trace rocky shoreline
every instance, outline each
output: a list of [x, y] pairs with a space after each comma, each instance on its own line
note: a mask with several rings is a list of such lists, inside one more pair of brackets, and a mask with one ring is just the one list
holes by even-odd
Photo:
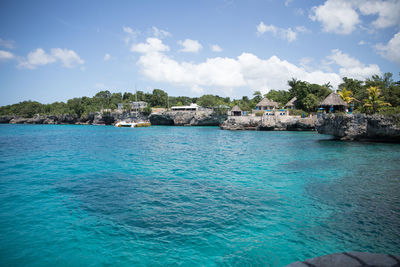
[[254, 116], [229, 116], [227, 120], [219, 127], [224, 130], [248, 130], [271, 131], [310, 131], [315, 130], [315, 117], [311, 117], [303, 118], [292, 116], [266, 116], [262, 117]]
[[228, 115], [223, 115], [210, 111], [167, 111], [162, 113], [154, 113], [149, 116], [149, 119], [152, 125], [159, 125], [182, 126], [218, 126], [222, 124], [226, 119]]
[[134, 114], [127, 112], [120, 113], [116, 112], [111, 113], [91, 113], [87, 116], [79, 117], [75, 115], [68, 114], [56, 115], [36, 115], [31, 118], [27, 118], [16, 116], [0, 116], [0, 123], [21, 124], [69, 124], [88, 125], [92, 124], [107, 125], [113, 125], [116, 121], [130, 118], [135, 116]]
[[316, 129], [319, 133], [332, 135], [336, 138], [342, 140], [370, 141], [389, 142], [400, 142], [400, 114], [390, 116], [358, 114], [325, 114], [316, 120]]

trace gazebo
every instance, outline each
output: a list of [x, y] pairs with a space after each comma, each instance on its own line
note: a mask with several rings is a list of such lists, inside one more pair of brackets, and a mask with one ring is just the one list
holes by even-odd
[[231, 109], [230, 113], [231, 111], [231, 116], [240, 116], [242, 115], [242, 111], [238, 105], [236, 105]]
[[272, 110], [279, 107], [278, 103], [270, 100], [268, 98], [264, 98], [256, 105], [256, 109], [258, 112], [258, 110], [262, 111], [267, 110]]
[[286, 109], [295, 109], [295, 105], [297, 100], [297, 97], [293, 97], [284, 107]]
[[341, 97], [336, 93], [332, 93], [326, 97], [320, 104], [320, 107], [324, 109], [327, 113], [331, 112], [333, 113], [336, 111], [345, 111], [348, 105], [345, 101], [343, 101]]

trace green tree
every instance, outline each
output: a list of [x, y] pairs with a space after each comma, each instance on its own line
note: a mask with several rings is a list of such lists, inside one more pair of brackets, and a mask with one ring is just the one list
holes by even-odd
[[160, 89], [154, 89], [151, 96], [150, 105], [153, 107], [167, 107], [168, 95], [167, 93]]
[[368, 93], [368, 99], [365, 99], [364, 102], [364, 107], [366, 107], [370, 114], [371, 113], [376, 113], [381, 107], [386, 106], [391, 106], [391, 104], [384, 101], [380, 91], [377, 86], [372, 86], [367, 89]]
[[262, 95], [260, 91], [255, 91], [253, 94], [254, 98], [253, 99], [254, 102], [259, 103], [262, 99]]
[[353, 95], [351, 91], [346, 89], [347, 88], [343, 88], [342, 91], [338, 91], [338, 93], [342, 99], [344, 101], [349, 104], [354, 101], [355, 101], [355, 98], [351, 96]]

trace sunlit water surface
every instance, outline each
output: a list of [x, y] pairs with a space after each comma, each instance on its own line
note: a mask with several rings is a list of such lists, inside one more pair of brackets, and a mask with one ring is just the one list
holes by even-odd
[[241, 132], [223, 131], [213, 127], [154, 127], [137, 129], [89, 126], [0, 125], [0, 266], [73, 266], [82, 265], [157, 266], [173, 265], [192, 266], [241, 266], [245, 265], [282, 266], [291, 262], [338, 251], [364, 251], [400, 254], [400, 144], [357, 143], [332, 141], [329, 136], [319, 135], [314, 132]]

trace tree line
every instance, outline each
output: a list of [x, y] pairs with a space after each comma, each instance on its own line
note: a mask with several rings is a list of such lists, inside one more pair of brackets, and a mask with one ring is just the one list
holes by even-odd
[[[173, 106], [189, 105], [196, 102], [199, 106], [217, 109], [224, 109], [238, 105], [243, 111], [250, 111], [254, 109], [257, 104], [263, 97], [278, 102], [281, 108], [294, 97], [296, 97], [295, 108], [302, 112], [315, 112], [321, 101], [334, 91], [330, 83], [321, 85], [310, 83], [293, 78], [288, 81], [289, 90], [271, 90], [263, 96], [260, 91], [255, 91], [251, 98], [244, 96], [240, 99], [230, 99], [230, 97], [221, 97], [217, 95], [207, 94], [200, 97], [174, 96], [170, 96], [164, 91], [160, 89], [155, 89], [151, 92], [138, 91], [135, 93], [128, 92], [122, 93], [112, 93], [107, 90], [98, 92], [92, 97], [86, 97], [72, 98], [65, 102], [56, 102], [49, 104], [42, 104], [36, 101], [25, 101], [15, 104], [0, 107], [0, 115], [15, 115], [29, 118], [37, 114], [52, 115], [70, 114], [80, 117], [103, 110], [115, 110], [120, 102], [126, 110], [130, 109], [130, 102], [137, 101], [143, 101], [148, 103], [148, 107], [144, 112], [151, 113], [151, 107], [167, 108]], [[374, 75], [364, 81], [344, 77], [342, 82], [338, 88], [343, 99], [354, 106], [354, 109], [360, 112], [370, 113], [377, 112], [395, 112], [400, 113], [400, 81], [394, 81], [392, 73], [386, 73], [382, 76]]]

